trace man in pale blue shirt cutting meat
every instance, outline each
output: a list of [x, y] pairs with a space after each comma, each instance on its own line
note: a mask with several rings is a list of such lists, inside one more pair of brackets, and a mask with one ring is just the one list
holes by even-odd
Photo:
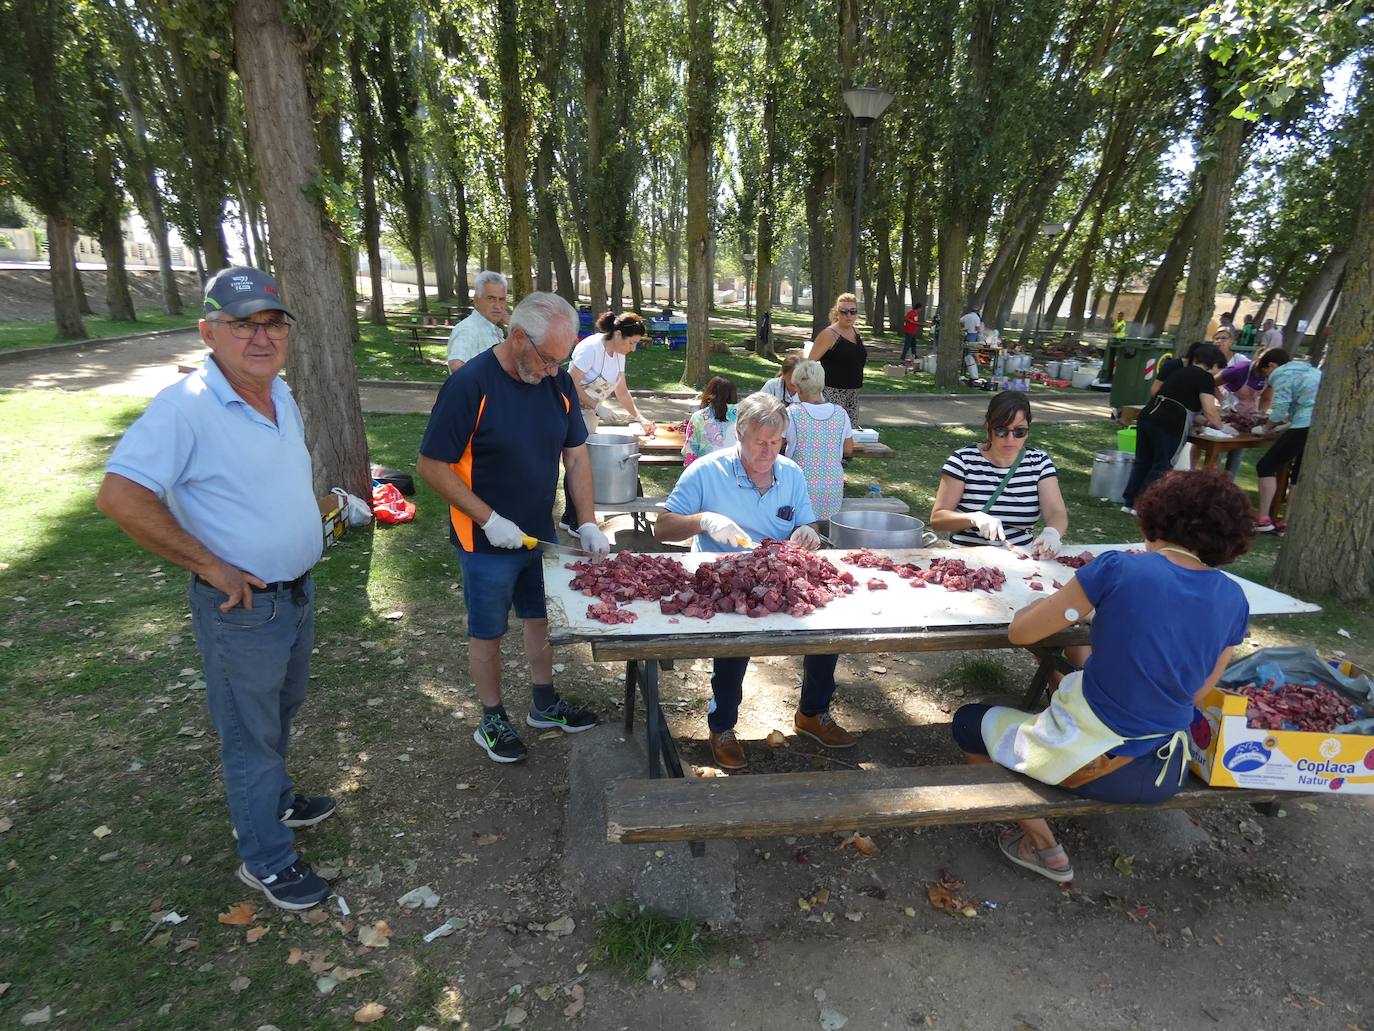
[[239, 878], [284, 910], [306, 910], [330, 895], [329, 886], [296, 854], [293, 829], [314, 825], [334, 813], [334, 799], [296, 795], [285, 765], [292, 718], [304, 701], [313, 644], [314, 586], [310, 572], [322, 552], [322, 526], [300, 412], [279, 373], [284, 366], [291, 323], [274, 279], [254, 268], [230, 267], [208, 281], [199, 333], [210, 351], [201, 369], [160, 393], [113, 450], [96, 505], [145, 549], [190, 571], [189, 597], [194, 635], [203, 661], [209, 713], [220, 739], [223, 776], [240, 857]]
[[[683, 472], [655, 524], [655, 538], [663, 543], [693, 537], [693, 551], [734, 552], [745, 551], [764, 538], [789, 539], [813, 550], [820, 546], [820, 536], [812, 525], [816, 520], [804, 475], [798, 464], [779, 454], [788, 418], [786, 407], [774, 397], [758, 392], [740, 402], [737, 409], [737, 445], [702, 456]], [[749, 658], [714, 658], [711, 702], [708, 712], [709, 741], [716, 763], [725, 770], [745, 769], [748, 762], [734, 732]], [[800, 698], [794, 721], [797, 730], [834, 749], [854, 746], [856, 737], [832, 720], [829, 708], [835, 689], [836, 654], [805, 656]]]

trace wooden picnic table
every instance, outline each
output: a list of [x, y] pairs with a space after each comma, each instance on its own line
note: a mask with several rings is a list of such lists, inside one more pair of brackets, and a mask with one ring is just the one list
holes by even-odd
[[[625, 662], [625, 733], [632, 733], [636, 693], [642, 696], [645, 710], [649, 778], [684, 776], [679, 754], [661, 710], [658, 683], [660, 669], [671, 669], [675, 661], [699, 658], [988, 650], [1012, 648], [1006, 633], [1014, 612], [1044, 594], [1027, 587], [1027, 579], [1034, 576], [1048, 588], [1056, 578], [1067, 582], [1073, 572], [1061, 564], [1020, 558], [1002, 548], [892, 550], [886, 553], [897, 562], [925, 563], [934, 557], [956, 555], [973, 565], [994, 565], [1008, 572], [1002, 593], [952, 592], [933, 586], [915, 592], [898, 578], [888, 592], [869, 592], [861, 588], [806, 616], [772, 615], [756, 619], [736, 614], [718, 614], [710, 620], [664, 616], [657, 602], [636, 601], [627, 607], [639, 618], [630, 624], [605, 625], [584, 615], [591, 599], [570, 587], [571, 573], [557, 555], [544, 555], [544, 574], [551, 645], [589, 643], [594, 662]], [[1089, 626], [1077, 625], [1027, 648], [1039, 661], [1023, 703], [1029, 709], [1037, 703], [1055, 669], [1067, 672], [1061, 649], [1090, 642]], [[1227, 573], [1244, 589], [1252, 616], [1308, 613], [1320, 608]], [[695, 553], [677, 556], [690, 570], [722, 556]], [[1064, 546], [1064, 553], [1117, 551], [1126, 545]], [[861, 580], [895, 578], [892, 572], [864, 569], [855, 573]], [[904, 592], [902, 605], [882, 604], [873, 595], [891, 595]], [[840, 566], [840, 551], [825, 554]]]
[[[1247, 433], [1224, 439], [1192, 433], [1187, 440], [1193, 445], [1192, 458], [1192, 468], [1217, 469], [1219, 456], [1238, 450], [1254, 448], [1266, 450], [1278, 440], [1280, 434], [1257, 434]], [[1285, 462], [1276, 473], [1277, 484], [1274, 499], [1267, 514], [1273, 520], [1278, 520], [1288, 489], [1292, 463]]]

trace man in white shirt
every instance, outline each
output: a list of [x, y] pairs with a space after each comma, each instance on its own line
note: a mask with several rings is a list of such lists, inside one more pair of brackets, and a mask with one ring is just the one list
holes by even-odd
[[960, 318], [960, 322], [964, 335], [965, 343], [977, 343], [983, 328], [980, 316], [976, 309], [971, 309]]
[[504, 340], [502, 328], [508, 313], [506, 280], [498, 271], [484, 270], [477, 275], [474, 285], [473, 312], [454, 327], [448, 342], [447, 361], [450, 372], [455, 372], [479, 354]]
[[1283, 335], [1281, 330], [1276, 327], [1273, 318], [1267, 318], [1263, 324], [1263, 331], [1261, 335], [1261, 347], [1265, 349], [1283, 346]]

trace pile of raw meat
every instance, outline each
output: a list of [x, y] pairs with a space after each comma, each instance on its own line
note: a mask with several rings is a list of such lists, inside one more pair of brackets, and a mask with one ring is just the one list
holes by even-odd
[[760, 618], [777, 612], [799, 617], [821, 608], [836, 597], [854, 591], [857, 581], [851, 573], [839, 571], [830, 561], [792, 542], [766, 539], [751, 551], [732, 554], [699, 567], [690, 584], [671, 597], [664, 597], [660, 603], [662, 613], [707, 619], [720, 612], [732, 612]]
[[1243, 412], [1229, 411], [1222, 414], [1223, 423], [1230, 426], [1241, 433], [1249, 433], [1265, 422], [1267, 418], [1264, 414], [1255, 412]]
[[1277, 686], [1270, 680], [1263, 685], [1251, 683], [1231, 690], [1248, 698], [1247, 725], [1250, 729], [1291, 730], [1311, 732], [1325, 732], [1356, 719], [1353, 703], [1330, 687], [1319, 683], [1285, 683]]
[[[843, 562], [863, 568], [881, 569], [895, 572], [915, 588], [923, 588], [928, 584], [936, 584], [952, 591], [964, 591], [983, 590], [991, 593], [1000, 591], [1006, 580], [1005, 572], [993, 567], [971, 567], [961, 559], [949, 558], [934, 558], [926, 569], [910, 563], [896, 563], [890, 558], [864, 548], [843, 555]], [[870, 581], [869, 590], [882, 589], [873, 585], [882, 581]]]
[[657, 600], [676, 593], [690, 580], [687, 570], [679, 561], [670, 557], [621, 552], [605, 560], [569, 563], [564, 566], [576, 574], [569, 583], [574, 588], [599, 600], [587, 609], [588, 618], [608, 624], [633, 623], [637, 617], [633, 612], [616, 606], [618, 602], [628, 603], [637, 599]]
[[1077, 569], [1081, 568], [1091, 562], [1095, 556], [1090, 553], [1085, 551], [1077, 555], [1061, 555], [1056, 558], [1057, 562], [1071, 568]]

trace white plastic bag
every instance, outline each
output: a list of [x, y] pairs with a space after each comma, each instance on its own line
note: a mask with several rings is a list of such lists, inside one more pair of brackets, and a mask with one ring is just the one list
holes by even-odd
[[360, 527], [368, 525], [373, 518], [370, 506], [362, 499], [349, 493], [343, 489], [335, 487], [331, 491], [339, 500], [339, 506], [345, 524], [349, 527]]

